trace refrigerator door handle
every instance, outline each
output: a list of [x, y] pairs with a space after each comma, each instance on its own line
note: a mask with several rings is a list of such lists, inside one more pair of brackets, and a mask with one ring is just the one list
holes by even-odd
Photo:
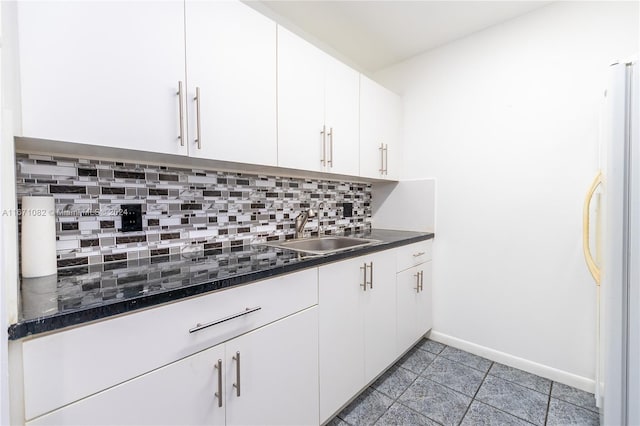
[[600, 286], [601, 274], [600, 269], [594, 260], [590, 248], [590, 240], [589, 236], [590, 232], [590, 206], [591, 200], [597, 188], [602, 182], [602, 174], [600, 171], [593, 181], [586, 195], [583, 208], [583, 250], [587, 266], [597, 285]]

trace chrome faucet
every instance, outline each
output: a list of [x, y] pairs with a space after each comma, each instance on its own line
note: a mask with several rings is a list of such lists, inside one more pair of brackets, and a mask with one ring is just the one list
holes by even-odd
[[317, 219], [317, 231], [318, 237], [321, 237], [321, 220], [323, 217], [323, 210], [326, 206], [326, 202], [319, 202], [317, 205], [317, 215], [316, 213]]
[[304, 228], [309, 218], [315, 217], [316, 215], [313, 209], [309, 209], [301, 212], [295, 219], [295, 239], [303, 237], [304, 233]]

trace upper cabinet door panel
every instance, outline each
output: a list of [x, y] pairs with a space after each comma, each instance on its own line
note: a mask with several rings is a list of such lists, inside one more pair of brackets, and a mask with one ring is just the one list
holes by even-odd
[[326, 56], [326, 80], [325, 91], [326, 95], [325, 114], [326, 125], [328, 129], [327, 142], [328, 171], [341, 174], [358, 175], [359, 167], [359, 73], [333, 58]]
[[322, 131], [324, 122], [324, 69], [326, 61], [324, 53], [296, 35], [279, 26], [278, 35], [278, 166], [315, 171], [322, 171], [325, 157]]
[[401, 140], [401, 101], [400, 97], [365, 76], [361, 76], [360, 83], [360, 175], [364, 177], [390, 179], [397, 179], [399, 175]]
[[[276, 24], [272, 21], [249, 7], [237, 1], [200, 1], [186, 0], [186, 25], [189, 128], [189, 151], [191, 156], [246, 163], [272, 165], [277, 165], [276, 116]], [[198, 143], [198, 122], [196, 102], [196, 87], [200, 95], [200, 143]]]
[[178, 82], [185, 80], [184, 59], [184, 5], [182, 1], [90, 1], [50, 1], [46, 2], [18, 2], [19, 45], [22, 101], [22, 136], [33, 137], [167, 153], [186, 154], [186, 146], [181, 146], [180, 141]]

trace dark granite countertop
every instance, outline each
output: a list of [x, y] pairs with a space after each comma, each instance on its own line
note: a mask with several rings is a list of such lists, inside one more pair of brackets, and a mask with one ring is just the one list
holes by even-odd
[[307, 255], [281, 248], [259, 244], [228, 249], [214, 249], [192, 254], [188, 259], [182, 255], [162, 256], [143, 259], [70, 268], [59, 270], [58, 274], [43, 278], [21, 279], [21, 307], [19, 321], [8, 328], [9, 339], [13, 340], [88, 322], [197, 295], [220, 290], [300, 270], [433, 238], [433, 233], [384, 230], [373, 230], [365, 234], [351, 235], [356, 237], [376, 239], [382, 242], [371, 245], [322, 256]]

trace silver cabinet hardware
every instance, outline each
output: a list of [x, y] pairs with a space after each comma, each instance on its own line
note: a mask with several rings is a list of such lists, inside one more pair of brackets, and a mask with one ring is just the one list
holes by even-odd
[[328, 134], [329, 138], [329, 158], [327, 162], [330, 167], [333, 167], [333, 137], [334, 133], [333, 132], [333, 128], [331, 127]]
[[204, 324], [199, 323], [193, 328], [189, 330], [189, 333], [193, 333], [212, 326], [234, 319], [254, 312], [261, 310], [261, 307], [255, 307], [253, 308], [247, 308], [243, 311], [215, 321]]
[[417, 273], [413, 275], [416, 277], [416, 287], [414, 288], [418, 294], [420, 291], [420, 272]]
[[218, 407], [223, 407], [222, 396], [222, 361], [220, 358], [215, 365], [215, 369], [217, 369], [218, 376], [217, 379], [217, 391], [214, 395], [218, 398]]
[[237, 397], [240, 397], [241, 393], [240, 384], [240, 353], [241, 352], [237, 351], [235, 356], [232, 357], [233, 360], [236, 361], [236, 383], [233, 384], [233, 387], [236, 388], [236, 393]]
[[384, 146], [384, 174], [387, 175], [388, 175], [388, 146], [386, 143]]
[[362, 270], [363, 270], [363, 283], [360, 285], [362, 286], [364, 291], [366, 292], [367, 286], [367, 265], [365, 262], [362, 267], [359, 268]]
[[420, 291], [423, 291], [424, 275], [424, 271], [420, 271]]
[[178, 137], [180, 140], [180, 145], [184, 147], [184, 120], [183, 97], [183, 85], [182, 81], [178, 81], [178, 91], [177, 93], [179, 101], [179, 128], [180, 133]]
[[327, 161], [326, 160], [326, 125], [323, 125], [322, 131], [320, 132], [322, 136], [322, 155], [321, 160], [320, 160], [323, 166], [326, 166]]
[[195, 141], [197, 144], [198, 149], [202, 149], [201, 130], [201, 105], [200, 88], [196, 86], [196, 94], [194, 98], [196, 106], [196, 136]]
[[414, 253], [413, 256], [413, 257], [417, 257], [421, 256], [425, 254], [424, 250], [423, 252]]
[[[363, 282], [361, 285], [365, 292], [367, 289], [367, 285], [368, 283], [370, 289], [373, 289], [373, 261], [368, 264], [365, 262], [362, 267], [359, 268], [364, 271], [363, 272]], [[369, 270], [369, 280], [367, 280], [367, 270]]]
[[381, 142], [379, 149], [380, 153], [380, 168], [379, 170], [380, 174], [384, 174], [384, 146]]

